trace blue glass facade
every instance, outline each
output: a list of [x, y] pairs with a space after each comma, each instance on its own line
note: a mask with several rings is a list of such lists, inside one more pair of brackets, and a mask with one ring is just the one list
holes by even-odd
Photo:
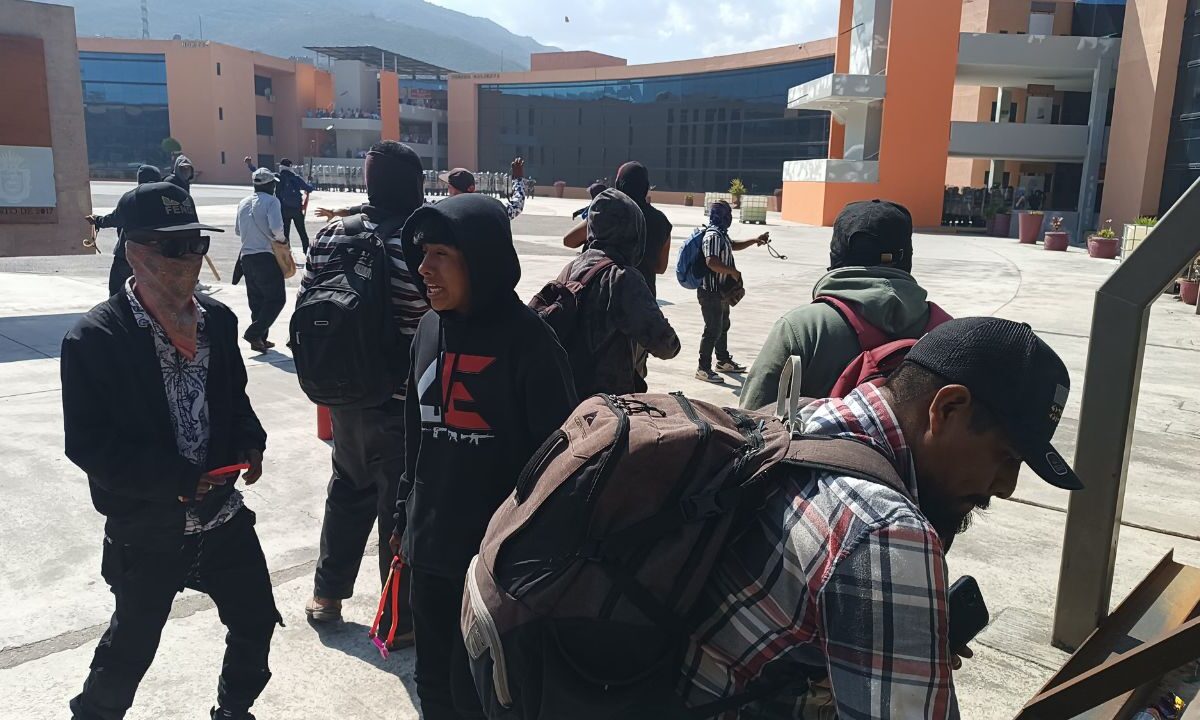
[[479, 86], [478, 109], [479, 167], [504, 169], [515, 155], [526, 158], [526, 173], [545, 185], [561, 179], [571, 186], [586, 186], [595, 179], [612, 178], [619, 164], [632, 159], [643, 161], [651, 170], [651, 181], [661, 190], [698, 192], [724, 190], [738, 176], [752, 194], [768, 194], [781, 185], [782, 165], [787, 160], [826, 157], [828, 149], [829, 116], [824, 112], [786, 110], [788, 88], [833, 72], [832, 57], [777, 65], [711, 73], [588, 82], [529, 84], [485, 84]]
[[161, 148], [161, 141], [170, 135], [165, 55], [159, 54], [118, 53], [83, 51], [79, 53], [84, 104], [89, 165], [93, 176], [116, 177], [133, 177], [139, 164], [169, 165], [169, 157]]
[[1160, 213], [1169, 209], [1200, 175], [1200, 0], [1190, 0], [1187, 7], [1187, 15], [1183, 24], [1179, 74], [1177, 80], [1170, 133], [1166, 153], [1166, 163], [1160, 200]]

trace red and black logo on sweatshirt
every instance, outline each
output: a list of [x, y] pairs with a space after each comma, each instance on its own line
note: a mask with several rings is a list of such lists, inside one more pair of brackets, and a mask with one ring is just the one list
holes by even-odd
[[487, 369], [496, 361], [494, 357], [445, 352], [433, 360], [420, 376], [417, 389], [421, 409], [422, 423], [435, 425], [432, 429], [435, 440], [444, 433], [449, 439], [477, 444], [482, 440], [494, 438], [492, 426], [480, 412], [471, 388], [486, 380], [482, 377]]

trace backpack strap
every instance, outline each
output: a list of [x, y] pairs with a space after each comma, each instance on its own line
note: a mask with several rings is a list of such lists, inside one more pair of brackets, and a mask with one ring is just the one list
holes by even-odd
[[889, 459], [877, 450], [862, 442], [847, 438], [807, 435], [793, 436], [784, 462], [812, 469], [832, 472], [885, 485], [911, 499], [911, 493]]
[[934, 302], [928, 302], [929, 314], [929, 319], [925, 329], [925, 333], [929, 332], [940, 325], [952, 319], [952, 316]]
[[857, 305], [833, 296], [820, 296], [814, 299], [813, 303], [823, 303], [831, 306], [837, 311], [856, 333], [861, 350], [866, 351], [871, 350], [887, 342], [889, 338], [885, 333], [866, 321], [861, 315]]
[[367, 218], [364, 213], [359, 213], [346, 218], [342, 221], [342, 227], [345, 235], [350, 236], [359, 235], [367, 232], [365, 225]]
[[588, 286], [591, 281], [602, 272], [615, 265], [615, 263], [612, 259], [605, 257], [598, 261], [578, 279], [579, 284], [584, 287]]

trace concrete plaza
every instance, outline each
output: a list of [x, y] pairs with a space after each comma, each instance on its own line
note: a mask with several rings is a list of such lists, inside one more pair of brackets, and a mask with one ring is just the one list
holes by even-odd
[[[64, 457], [57, 353], [63, 333], [104, 295], [114, 231], [102, 231], [100, 245], [106, 254], [59, 258], [0, 259], [0, 481], [5, 498], [0, 533], [0, 655], [0, 718], [35, 720], [66, 717], [66, 703], [81, 687], [96, 641], [106, 625], [112, 601], [99, 571], [103, 519], [91, 508], [85, 475]], [[315, 410], [299, 390], [284, 339], [291, 301], [271, 334], [280, 347], [260, 357], [244, 346], [252, 402], [269, 435], [263, 480], [246, 491], [273, 575], [277, 603], [287, 626], [276, 633], [272, 657], [273, 679], [256, 708], [257, 717], [294, 720], [416, 718], [412, 651], [400, 652], [384, 662], [365, 638], [377, 601], [374, 561], [363, 562], [357, 594], [345, 606], [345, 624], [316, 630], [306, 622], [302, 606], [309, 595], [329, 469], [329, 446], [315, 438]], [[999, 501], [958, 541], [949, 557], [952, 578], [969, 573], [979, 580], [994, 620], [975, 642], [976, 654], [955, 677], [964, 719], [1009, 719], [1066, 658], [1048, 643], [1068, 496], [1025, 473], [1012, 501]], [[1200, 316], [1166, 295], [1152, 313], [1113, 596], [1117, 603], [1168, 550], [1181, 562], [1200, 565]], [[1117, 265], [1088, 258], [1084, 252], [1052, 253], [1004, 239], [922, 234], [916, 241], [915, 275], [951, 315], [994, 315], [1028, 322], [1063, 356], [1074, 385], [1056, 442], [1072, 458], [1094, 291]], [[224, 634], [208, 598], [189, 592], [181, 595], [129, 719], [202, 718], [214, 700]], [[757, 247], [737, 254], [749, 288], [746, 300], [734, 310], [730, 344], [734, 355], [748, 366], [777, 316], [809, 298], [813, 283], [826, 270], [829, 230], [786, 224], [772, 214], [768, 228], [785, 262]], [[668, 278], [660, 280], [661, 305], [683, 340], [684, 350], [674, 361], [651, 361], [651, 388], [734, 405], [740, 380], [714, 387], [693, 379], [702, 318], [693, 295]], [[557, 274], [572, 253], [560, 243], [580, 202], [537, 197], [514, 224], [523, 270], [519, 293], [526, 298]], [[214, 238], [211, 255], [223, 279], [217, 283], [205, 268], [202, 277], [246, 324], [249, 317], [244, 286], [228, 286], [239, 241], [231, 234], [235, 204], [248, 188], [197, 186], [200, 219], [230, 230]], [[675, 250], [701, 220], [700, 208], [663, 207], [675, 225]], [[107, 211], [128, 184], [92, 183], [97, 211]], [[318, 192], [309, 207], [358, 203], [361, 196]], [[761, 227], [734, 225], [735, 240], [755, 236]]]

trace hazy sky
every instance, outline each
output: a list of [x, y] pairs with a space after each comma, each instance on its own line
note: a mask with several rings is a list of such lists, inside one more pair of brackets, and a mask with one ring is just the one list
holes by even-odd
[[801, 43], [835, 34], [838, 0], [555, 0], [429, 0], [439, 5], [494, 20], [516, 34], [529, 35], [540, 42], [570, 50], [588, 49], [628, 58], [631, 64], [701, 57]]

